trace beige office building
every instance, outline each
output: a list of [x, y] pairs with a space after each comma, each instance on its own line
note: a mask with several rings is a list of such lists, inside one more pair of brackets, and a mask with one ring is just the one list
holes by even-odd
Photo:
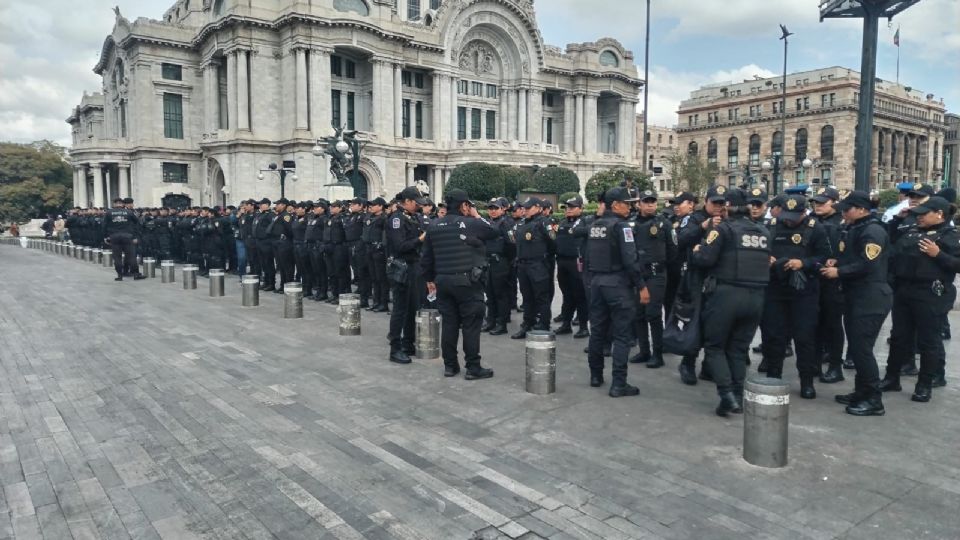
[[[841, 66], [787, 75], [785, 137], [781, 130], [781, 107], [782, 77], [758, 78], [737, 83], [715, 84], [696, 89], [680, 106], [677, 130], [680, 148], [700, 156], [718, 167], [716, 182], [731, 185], [742, 183], [748, 167], [751, 178], [770, 183], [772, 175], [761, 166], [766, 161], [773, 163], [775, 155], [781, 155], [784, 183], [834, 184], [842, 188], [852, 188], [854, 183], [854, 150], [858, 107], [860, 74]], [[942, 176], [942, 155], [945, 131], [943, 101], [932, 94], [900, 84], [878, 79], [876, 83], [871, 189], [888, 189], [900, 181], [935, 182]]]
[[[679, 149], [677, 134], [673, 127], [649, 125], [648, 128], [646, 170], [650, 173], [654, 183], [654, 187], [659, 191], [669, 194], [670, 179], [668, 159]], [[643, 167], [643, 114], [637, 114], [636, 119], [636, 139], [635, 161]]]

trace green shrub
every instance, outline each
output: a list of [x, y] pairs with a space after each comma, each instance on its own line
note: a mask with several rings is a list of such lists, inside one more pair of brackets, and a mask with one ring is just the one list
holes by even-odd
[[531, 169], [513, 166], [506, 166], [501, 168], [501, 172], [503, 176], [504, 184], [504, 190], [503, 195], [511, 200], [515, 200], [519, 191], [530, 183], [532, 176]]
[[579, 192], [580, 188], [580, 184], [579, 179], [574, 171], [561, 167], [546, 167], [538, 170], [524, 188], [528, 190], [548, 193], [559, 194], [567, 192]]
[[454, 169], [446, 186], [445, 190], [456, 189], [463, 189], [472, 200], [485, 201], [504, 195], [505, 189], [503, 167], [492, 164], [476, 162], [471, 162], [459, 166]]
[[653, 186], [648, 177], [640, 168], [620, 166], [600, 171], [593, 175], [588, 181], [585, 188], [585, 193], [589, 201], [595, 201], [599, 193], [608, 189], [619, 186], [624, 183], [628, 183], [632, 186], [640, 190], [653, 189]]
[[898, 203], [898, 199], [899, 191], [896, 189], [891, 189], [887, 190], [879, 191], [880, 205], [881, 208], [889, 208], [896, 205]]

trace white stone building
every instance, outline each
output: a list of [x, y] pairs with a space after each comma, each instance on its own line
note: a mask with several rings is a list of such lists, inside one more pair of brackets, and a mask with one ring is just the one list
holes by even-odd
[[84, 96], [67, 121], [72, 126], [76, 205], [101, 206], [112, 196], [133, 196], [139, 205], [235, 203], [247, 197], [280, 197], [279, 175], [268, 171], [258, 180], [258, 173], [272, 164], [295, 168], [295, 182], [287, 175], [286, 197], [301, 200], [328, 196], [326, 185], [333, 181], [326, 158], [311, 153], [317, 139], [332, 135], [331, 124], [359, 130], [364, 144], [360, 169], [362, 180], [354, 189], [359, 196], [391, 196], [411, 183], [422, 182], [439, 198], [451, 171], [460, 163], [480, 161], [526, 166], [560, 165], [576, 170], [583, 183], [600, 168], [635, 163], [635, 108], [642, 86], [631, 53], [610, 37], [561, 49], [543, 43], [531, 0], [178, 0], [159, 21], [140, 18], [131, 23], [118, 12], [112, 34], [107, 37], [94, 71], [103, 77], [102, 92]]

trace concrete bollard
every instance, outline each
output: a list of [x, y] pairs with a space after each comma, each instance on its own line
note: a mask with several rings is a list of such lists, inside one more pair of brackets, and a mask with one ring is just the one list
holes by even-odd
[[173, 283], [175, 280], [175, 265], [174, 261], [170, 260], [161, 260], [161, 283]]
[[242, 295], [242, 307], [255, 307], [259, 305], [259, 275], [243, 275], [241, 279]]
[[102, 265], [102, 260], [103, 250], [99, 248], [94, 248], [92, 252], [92, 258], [91, 263], [98, 265]]
[[422, 309], [417, 312], [416, 319], [415, 333], [416, 339], [416, 356], [418, 359], [429, 360], [440, 358], [440, 349], [439, 345], [440, 337], [440, 314], [438, 310], [432, 309]]
[[359, 306], [360, 298], [358, 294], [347, 293], [339, 295], [338, 305], [339, 325], [339, 336], [356, 336], [361, 335], [361, 311]]
[[156, 260], [153, 258], [143, 258], [143, 275], [148, 278], [156, 278]]
[[744, 416], [743, 457], [749, 463], [760, 467], [779, 468], [787, 465], [788, 455], [789, 400], [790, 385], [782, 380], [752, 375], [746, 382], [744, 390], [743, 410]]
[[106, 268], [113, 268], [114, 264], [113, 259], [113, 255], [112, 251], [104, 251], [102, 255], [102, 266]]
[[184, 265], [182, 268], [182, 284], [184, 290], [193, 290], [197, 288], [197, 278], [198, 266], [194, 265]]
[[85, 262], [89, 262], [92, 258], [92, 248], [88, 247], [84, 247], [83, 249], [83, 253], [81, 259], [81, 260]]
[[211, 269], [208, 274], [209, 282], [209, 297], [224, 297], [224, 277], [225, 273], [223, 269]]
[[298, 319], [303, 318], [303, 291], [302, 284], [298, 282], [284, 283], [284, 298], [283, 319]]
[[525, 344], [526, 350], [525, 388], [526, 392], [538, 395], [547, 395], [556, 392], [556, 341], [555, 334], [551, 331], [528, 331]]

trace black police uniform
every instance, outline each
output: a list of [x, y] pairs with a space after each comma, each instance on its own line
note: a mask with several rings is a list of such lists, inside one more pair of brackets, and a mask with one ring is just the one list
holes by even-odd
[[202, 258], [199, 239], [195, 232], [196, 223], [199, 218], [196, 216], [185, 216], [177, 223], [177, 230], [180, 236], [183, 248], [184, 260], [188, 263], [200, 266]]
[[325, 260], [327, 268], [328, 279], [330, 280], [330, 303], [337, 303], [340, 294], [351, 292], [350, 281], [349, 254], [345, 242], [344, 217], [342, 213], [328, 216], [324, 234]]
[[577, 337], [586, 337], [588, 322], [588, 308], [587, 297], [582, 277], [581, 258], [581, 250], [584, 246], [583, 238], [573, 235], [574, 231], [583, 217], [565, 218], [559, 223], [556, 235], [556, 255], [557, 281], [563, 297], [561, 308], [561, 326], [554, 332], [559, 335], [572, 333], [571, 324], [575, 314], [579, 322], [580, 330]]
[[294, 256], [292, 238], [292, 228], [293, 216], [285, 210], [281, 212], [276, 212], [272, 218], [268, 230], [269, 235], [272, 242], [273, 253], [281, 281], [275, 288], [276, 293], [282, 292], [285, 284], [294, 280]]
[[[882, 415], [884, 411], [881, 398], [879, 370], [873, 350], [883, 323], [892, 308], [892, 291], [887, 279], [889, 250], [888, 245], [888, 235], [883, 225], [875, 215], [869, 215], [845, 226], [841, 236], [837, 266], [845, 298], [844, 323], [848, 344], [847, 354], [856, 367], [855, 390], [852, 394], [836, 396], [839, 402], [848, 405], [847, 412], [858, 415]], [[856, 196], [859, 204], [870, 205], [867, 194], [858, 195], [854, 191], [841, 204]]]
[[[312, 271], [310, 283], [305, 285], [311, 290], [313, 300], [319, 301], [328, 300], [328, 277], [326, 265], [324, 258], [324, 236], [327, 220], [326, 214], [317, 215], [314, 211], [307, 215], [307, 222], [304, 237]], [[328, 207], [324, 204], [319, 203], [326, 211]]]
[[314, 280], [310, 256], [310, 251], [306, 242], [306, 231], [308, 224], [308, 214], [303, 216], [294, 216], [291, 225], [291, 231], [293, 240], [294, 260], [299, 274], [306, 298], [312, 298], [312, 284]]
[[203, 263], [200, 268], [200, 275], [208, 275], [210, 269], [223, 269], [225, 260], [221, 232], [221, 223], [217, 217], [203, 217], [198, 219], [195, 228], [195, 233], [199, 236]]
[[[913, 358], [915, 340], [920, 357], [920, 369], [913, 400], [922, 402], [929, 401], [934, 379], [943, 369], [945, 362], [945, 351], [941, 335], [943, 317], [952, 307], [956, 292], [954, 281], [960, 266], [960, 234], [949, 222], [925, 229], [917, 227], [902, 235], [894, 248], [892, 267], [896, 282], [892, 312], [892, 327], [890, 348], [884, 380], [880, 388], [885, 391], [900, 390], [901, 365]], [[940, 253], [932, 258], [920, 250], [919, 243], [923, 238], [939, 245]]]
[[155, 223], [157, 227], [157, 261], [167, 260], [172, 258], [172, 241], [173, 228], [175, 224], [175, 218], [168, 215], [166, 216], [160, 216], [155, 219]]
[[[818, 326], [817, 333], [818, 346], [817, 353], [821, 355], [829, 365], [827, 372], [820, 377], [820, 381], [826, 383], [834, 383], [844, 380], [842, 368], [844, 344], [845, 340], [842, 319], [844, 302], [842, 289], [839, 280], [824, 279], [820, 277], [820, 290]], [[830, 258], [837, 258], [842, 225], [842, 217], [838, 211], [828, 216], [819, 216], [815, 218], [824, 227], [830, 247]]]
[[[246, 259], [249, 266], [249, 274], [254, 275], [261, 276], [261, 264], [257, 249], [257, 241], [255, 235], [255, 229], [254, 225], [259, 221], [260, 212], [256, 210], [252, 213], [245, 213], [239, 217], [239, 221], [238, 226], [241, 240], [243, 241], [246, 252]], [[246, 267], [240, 271], [247, 272]]]
[[484, 301], [483, 294], [486, 260], [484, 242], [492, 239], [500, 233], [486, 220], [462, 216], [452, 204], [446, 216], [434, 221], [427, 229], [420, 266], [425, 280], [436, 284], [437, 307], [441, 315], [441, 351], [445, 367], [445, 376], [454, 376], [460, 371], [457, 344], [461, 327], [463, 336], [464, 361], [467, 379], [486, 378], [493, 375], [492, 370], [484, 370], [480, 364], [480, 331], [484, 314]]
[[343, 219], [346, 245], [348, 250], [349, 266], [353, 273], [353, 278], [357, 285], [357, 291], [360, 296], [360, 307], [369, 307], [370, 286], [369, 271], [367, 264], [366, 247], [363, 241], [363, 231], [367, 215], [362, 211], [357, 213], [351, 212]]
[[255, 215], [253, 223], [254, 237], [256, 240], [256, 247], [255, 251], [259, 258], [262, 275], [262, 283], [261, 290], [266, 291], [274, 290], [276, 285], [276, 268], [274, 260], [273, 243], [269, 232], [274, 218], [277, 214], [275, 212], [265, 211]]
[[607, 336], [612, 335], [612, 367], [610, 396], [637, 395], [637, 389], [627, 384], [628, 358], [633, 339], [637, 292], [645, 286], [640, 256], [637, 251], [634, 233], [627, 221], [609, 210], [604, 215], [596, 219], [590, 224], [586, 246], [585, 265], [591, 277], [589, 297], [590, 301], [589, 318], [591, 331], [588, 350], [588, 361], [591, 377], [591, 387], [603, 385], [604, 352]]
[[[101, 230], [102, 237], [107, 240], [112, 249], [115, 270], [117, 274], [117, 280], [121, 280], [128, 266], [132, 262], [133, 268], [136, 268], [135, 236], [138, 225], [138, 218], [132, 210], [122, 207], [106, 209], [103, 216]], [[142, 278], [138, 271], [134, 273], [137, 280]]]
[[213, 217], [219, 224], [219, 228], [224, 258], [222, 268], [232, 273], [237, 274], [238, 259], [237, 255], [236, 244], [237, 235], [235, 218], [232, 214], [228, 213], [227, 214]]
[[390, 281], [393, 307], [390, 316], [388, 340], [390, 345], [391, 360], [400, 363], [410, 363], [408, 355], [415, 352], [414, 339], [416, 312], [419, 308], [421, 295], [416, 284], [420, 282], [417, 270], [420, 260], [420, 235], [423, 231], [420, 215], [412, 215], [401, 209], [387, 216], [386, 233], [387, 276]]
[[553, 281], [552, 261], [555, 251], [555, 235], [547, 218], [539, 215], [531, 219], [518, 223], [514, 234], [517, 250], [517, 271], [519, 288], [523, 298], [524, 306], [523, 323], [520, 331], [512, 336], [515, 339], [524, 339], [526, 331], [531, 329], [542, 330], [550, 330]]
[[371, 310], [377, 312], [388, 312], [389, 283], [386, 277], [386, 255], [384, 250], [386, 217], [385, 213], [381, 211], [380, 215], [367, 214], [365, 219], [362, 236], [368, 279], [368, 288], [371, 299]]
[[488, 269], [485, 288], [486, 302], [486, 324], [481, 331], [489, 331], [491, 335], [502, 335], [507, 333], [506, 326], [510, 316], [510, 308], [515, 301], [510, 295], [514, 292], [511, 286], [511, 280], [513, 273], [511, 262], [513, 258], [514, 246], [510, 241], [509, 235], [515, 224], [512, 218], [505, 214], [497, 218], [488, 220], [497, 231], [497, 235], [485, 241], [485, 246]]
[[642, 362], [651, 368], [658, 368], [664, 365], [662, 356], [663, 348], [662, 341], [664, 325], [663, 318], [663, 310], [667, 284], [667, 265], [677, 257], [677, 236], [671, 222], [659, 213], [648, 216], [638, 215], [633, 223], [638, 250], [642, 250], [645, 255], [643, 261], [646, 283], [650, 296], [650, 303], [638, 307], [637, 332], [639, 351], [630, 361], [635, 363]]
[[[676, 295], [683, 294], [690, 297], [683, 299], [692, 303], [701, 301], [700, 292], [702, 279], [701, 270], [689, 266], [689, 257], [694, 247], [699, 244], [706, 234], [701, 225], [712, 218], [702, 209], [698, 209], [681, 219], [677, 228], [678, 256], [682, 270]], [[695, 369], [699, 351], [682, 357], [679, 367], [682, 382], [691, 385], [698, 384]], [[709, 370], [708, 363], [704, 362], [704, 369]]]
[[[723, 417], [730, 412], [741, 412], [743, 387], [750, 344], [758, 328], [763, 310], [764, 290], [769, 280], [770, 235], [767, 229], [751, 220], [748, 213], [730, 217], [711, 230], [690, 256], [690, 263], [706, 270], [702, 323], [705, 360], [709, 364], [721, 401], [716, 412]], [[746, 203], [735, 196], [730, 200], [739, 206]]]

